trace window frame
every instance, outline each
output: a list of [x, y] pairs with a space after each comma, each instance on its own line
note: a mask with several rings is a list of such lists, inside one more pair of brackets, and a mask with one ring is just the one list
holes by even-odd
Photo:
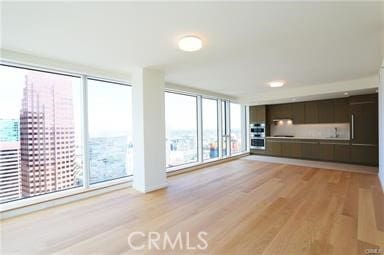
[[[121, 179], [125, 179], [133, 176], [133, 173], [129, 175], [109, 179], [95, 182], [91, 184], [91, 171], [90, 167], [89, 146], [89, 138], [90, 140], [89, 131], [89, 119], [88, 98], [89, 100], [88, 93], [89, 87], [88, 80], [93, 81], [108, 83], [115, 85], [124, 86], [129, 86], [132, 90], [132, 85], [125, 82], [121, 82], [114, 80], [105, 79], [91, 76], [83, 75], [85, 80], [83, 86], [83, 123], [84, 131], [83, 137], [86, 137], [86, 142], [84, 146], [86, 153], [87, 158], [83, 158], [83, 162], [86, 162], [87, 187], [96, 186], [101, 183], [104, 183]], [[85, 123], [87, 128], [85, 130]], [[131, 89], [131, 95], [133, 94]], [[85, 172], [84, 177], [85, 179]], [[85, 155], [85, 153], [82, 154]], [[85, 185], [85, 180], [84, 183]]]
[[[177, 89], [165, 88], [164, 93], [164, 98], [166, 93], [172, 93], [190, 96], [195, 96], [197, 99], [197, 105], [196, 114], [197, 118], [198, 149], [198, 161], [196, 162], [181, 164], [176, 166], [166, 167], [166, 172], [169, 173], [180, 171], [186, 168], [193, 167], [238, 156], [245, 153], [249, 152], [247, 138], [248, 140], [247, 129], [247, 113], [248, 115], [247, 105], [225, 98], [217, 96], [214, 96], [207, 94], [192, 92]], [[202, 98], [217, 100], [218, 135], [219, 156], [217, 158], [206, 160], [203, 159], [203, 147], [202, 149], [203, 141], [203, 113]], [[230, 107], [231, 103], [240, 104], [241, 110], [241, 136], [244, 140], [241, 145], [241, 150], [236, 153], [232, 153], [231, 148], [231, 140], [222, 132], [226, 130], [230, 138], [231, 133], [230, 120]], [[223, 144], [225, 139], [227, 139], [227, 155], [223, 155]], [[224, 104], [226, 118], [223, 119], [222, 104]]]
[[[199, 144], [201, 144], [201, 135], [199, 131], [199, 128], [201, 124], [199, 121], [199, 114], [201, 107], [199, 101], [200, 101], [198, 95], [192, 94], [193, 93], [175, 91], [171, 90], [164, 90], [164, 100], [165, 98], [165, 94], [168, 93], [179, 95], [194, 97], [196, 101], [196, 140], [197, 138], [196, 143], [197, 147], [196, 150], [197, 160], [193, 162], [187, 162], [176, 165], [173, 165], [168, 167], [166, 161], [166, 172], [169, 172], [168, 168], [169, 169], [178, 169], [182, 167], [187, 167], [193, 165], [200, 162], [201, 157], [200, 154], [201, 154], [199, 148], [200, 148]], [[165, 102], [164, 104], [164, 119], [165, 117]], [[167, 137], [165, 132], [165, 141]], [[166, 118], [164, 121], [166, 122]], [[166, 124], [165, 127], [166, 129]]]
[[90, 184], [89, 146], [88, 145], [89, 138], [88, 113], [88, 79], [132, 87], [132, 82], [127, 81], [79, 72], [70, 71], [54, 68], [49, 68], [42, 66], [25, 64], [4, 60], [0, 60], [0, 66], [4, 66], [8, 67], [40, 72], [77, 78], [80, 78], [81, 94], [81, 112], [82, 120], [80, 124], [81, 125], [83, 149], [82, 151], [83, 169], [83, 185], [65, 189], [58, 190], [51, 192], [18, 199], [17, 200], [5, 201], [0, 203], [1, 207], [0, 212], [17, 208], [45, 202], [74, 195], [80, 195], [84, 193], [100, 189], [101, 188], [106, 188], [132, 181], [132, 175], [112, 179], [101, 182]]
[[[202, 140], [201, 145], [203, 148], [204, 135], [204, 107], [203, 103], [204, 99], [208, 100], [212, 100], [216, 102], [216, 140], [218, 148], [217, 147], [218, 153], [219, 151], [219, 127], [219, 123], [220, 119], [219, 114], [219, 98], [209, 97], [202, 95], [201, 98], [202, 103], [201, 110], [201, 126]], [[202, 147], [201, 149], [202, 151], [202, 162], [209, 162], [214, 161], [220, 158], [220, 154], [219, 152], [217, 157], [210, 159], [211, 158], [205, 159], [204, 160], [204, 155], [203, 153], [204, 151]]]

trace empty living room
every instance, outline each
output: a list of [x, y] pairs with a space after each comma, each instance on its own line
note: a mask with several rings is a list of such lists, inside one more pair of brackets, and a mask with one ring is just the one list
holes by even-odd
[[130, 254], [263, 255], [349, 255], [384, 254], [384, 1], [52, 1], [0, 1], [0, 253], [6, 255], [126, 255]]

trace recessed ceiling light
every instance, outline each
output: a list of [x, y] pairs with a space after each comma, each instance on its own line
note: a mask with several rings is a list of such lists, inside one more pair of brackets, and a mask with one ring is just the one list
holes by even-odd
[[201, 49], [202, 47], [202, 41], [199, 37], [191, 35], [187, 35], [187, 36], [182, 37], [179, 41], [178, 45], [181, 50], [189, 52], [197, 51]]
[[346, 96], [350, 94], [347, 92], [345, 92], [344, 95], [346, 95]]
[[272, 81], [268, 83], [270, 87], [274, 88], [276, 87], [280, 87], [284, 86], [285, 82], [285, 81], [280, 80], [278, 81]]

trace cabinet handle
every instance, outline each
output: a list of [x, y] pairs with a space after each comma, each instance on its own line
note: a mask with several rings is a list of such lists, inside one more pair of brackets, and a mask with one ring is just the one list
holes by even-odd
[[351, 138], [353, 141], [354, 137], [354, 114], [352, 114], [351, 117]]
[[376, 147], [379, 145], [375, 144], [357, 144], [353, 143], [350, 145], [355, 146], [363, 146], [372, 147]]

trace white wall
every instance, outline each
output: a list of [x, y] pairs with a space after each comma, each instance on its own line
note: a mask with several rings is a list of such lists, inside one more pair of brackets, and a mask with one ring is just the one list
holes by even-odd
[[8, 50], [0, 49], [0, 55], [2, 61], [6, 61], [17, 64], [30, 65], [34, 67], [40, 67], [40, 68], [66, 72], [79, 73], [98, 77], [124, 81], [129, 83], [132, 79], [132, 71], [130, 72], [128, 71], [125, 73], [116, 72], [112, 70], [107, 70], [84, 65], [76, 64], [58, 60], [37, 56]]
[[384, 191], [384, 58], [383, 61], [380, 71], [380, 75], [379, 96], [379, 177], [381, 181], [382, 188]]

